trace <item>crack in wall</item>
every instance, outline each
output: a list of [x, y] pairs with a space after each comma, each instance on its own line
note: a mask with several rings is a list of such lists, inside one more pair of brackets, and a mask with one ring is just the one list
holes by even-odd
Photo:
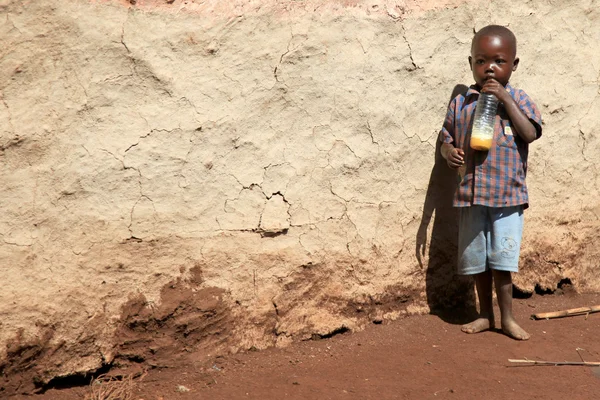
[[[0, 235], [4, 244], [17, 247], [31, 247], [34, 245], [32, 244], [20, 244], [15, 242], [11, 242], [4, 238], [5, 234], [0, 233]], [[32, 240], [33, 242], [33, 238], [31, 238]]]
[[[132, 9], [128, 9], [127, 16], [121, 28], [120, 44], [126, 49], [126, 55], [130, 62], [130, 67], [132, 72], [132, 76], [135, 76], [139, 78], [143, 81], [147, 81], [149, 79], [158, 86], [153, 88], [173, 98], [173, 92], [169, 89], [167, 84], [154, 73], [150, 65], [145, 61], [134, 56], [134, 54], [126, 43], [125, 36], [126, 34], [125, 27], [128, 22]], [[142, 72], [138, 69], [144, 70]], [[117, 78], [111, 78], [111, 80]]]
[[330, 149], [326, 152], [328, 159], [328, 166], [332, 167], [329, 161], [330, 154], [336, 146], [336, 144], [340, 143], [348, 149], [353, 155], [355, 157], [359, 160], [362, 160], [362, 157], [358, 156], [354, 151], [344, 140], [340, 139], [335, 139], [334, 143]]
[[368, 131], [371, 138], [371, 140], [373, 144], [377, 144], [379, 147], [379, 143], [375, 140], [373, 132], [368, 119], [366, 121], [367, 132]]
[[78, 82], [84, 93], [86, 99], [84, 104], [83, 107], [87, 107], [87, 104], [89, 97], [86, 89], [81, 81], [81, 78], [80, 80], [79, 75], [75, 69], [72, 69], [71, 71], [75, 77], [76, 81]]
[[[3, 91], [0, 91], [0, 96], [2, 103], [6, 109], [8, 117], [8, 122], [10, 126], [11, 130], [11, 132], [14, 136], [16, 133], [15, 128], [12, 119], [12, 114], [7, 102], [6, 101]], [[4, 149], [5, 148], [1, 149], [4, 150]]]
[[[193, 102], [189, 99], [186, 97], [184, 96], [179, 99], [187, 103], [193, 108], [196, 114], [196, 115], [200, 115], [200, 114], [194, 102]], [[207, 95], [207, 97], [211, 98], [212, 101], [212, 99], [211, 97]]]
[[[133, 214], [137, 205], [141, 200], [145, 198], [151, 202], [156, 214], [156, 209], [154, 205], [154, 201], [148, 196], [144, 194], [143, 189], [143, 184], [142, 182], [143, 176], [140, 169], [132, 166], [128, 166], [125, 164], [125, 160], [118, 157], [113, 153], [107, 149], [101, 148], [100, 150], [108, 154], [120, 163], [123, 170], [133, 170], [137, 172], [138, 176], [138, 182], [140, 195], [136, 201], [133, 205], [130, 211], [130, 219], [129, 223], [127, 227], [130, 233], [131, 238], [138, 239], [133, 236], [133, 230], [131, 229], [133, 222]], [[129, 149], [134, 146], [130, 146]]]
[[21, 35], [22, 35], [22, 31], [16, 26], [13, 20], [9, 18], [10, 14], [11, 13], [7, 13], [6, 16], [6, 22], [10, 23], [15, 30]]
[[[179, 183], [178, 181], [178, 186], [183, 189], [187, 188], [187, 179], [183, 172], [184, 169], [188, 162], [189, 156], [196, 146], [195, 142], [196, 136], [196, 132], [202, 132], [203, 128], [204, 127], [200, 126], [193, 131], [189, 139], [189, 141], [191, 144], [182, 162], [181, 167], [179, 171], [179, 175], [186, 183], [182, 186], [181, 180]], [[210, 170], [213, 166], [212, 162], [208, 162], [204, 164], [204, 167]]]
[[135, 77], [135, 75], [134, 71], [133, 71], [130, 66], [131, 72], [132, 73], [126, 75], [122, 74], [106, 78], [100, 81], [97, 82], [102, 83], [112, 83], [113, 81], [116, 83], [120, 83], [121, 78], [131, 78]]
[[308, 40], [307, 36], [299, 45], [292, 49], [290, 49], [290, 47], [296, 35], [294, 35], [294, 34], [291, 28], [290, 27], [291, 37], [287, 45], [286, 51], [285, 52], [281, 54], [278, 64], [274, 67], [274, 71], [273, 72], [276, 82], [279, 82], [284, 83], [282, 79], [280, 81], [278, 72], [281, 65], [285, 56], [294, 51], [298, 49], [302, 43], [306, 42]]
[[126, 153], [131, 149], [134, 147], [138, 146], [141, 142], [141, 139], [144, 139], [150, 136], [154, 132], [164, 131], [170, 133], [176, 129], [170, 131], [166, 130], [162, 130], [152, 129], [147, 134], [139, 136], [140, 141], [139, 139], [136, 143], [130, 145], [127, 149], [125, 149], [124, 153]]
[[367, 51], [358, 37], [355, 38], [356, 40], [359, 44], [362, 50], [363, 54], [367, 55]]
[[[127, 227], [129, 231], [130, 234], [130, 238], [135, 239], [141, 239], [134, 236], [132, 226], [134, 222], [134, 215], [133, 215], [138, 204], [144, 199], [148, 200], [151, 202], [155, 215], [157, 211], [155, 207], [154, 202], [149, 196], [142, 194], [141, 194], [132, 207], [132, 208], [130, 212], [130, 221]], [[139, 170], [138, 169], [138, 173], [140, 173], [140, 177], [141, 179], [141, 174]], [[141, 181], [140, 179], [140, 191], [141, 189]]]
[[125, 21], [123, 23], [121, 31], [120, 43], [123, 45], [129, 55], [131, 53], [130, 49], [128, 47], [125, 42], [125, 25], [127, 24], [131, 10], [128, 10], [127, 12]]
[[[243, 190], [251, 190], [255, 187], [258, 187], [260, 190], [262, 194], [266, 196], [261, 186], [262, 182], [260, 183], [252, 183], [248, 186], [245, 186], [234, 174], [230, 173], [226, 174], [223, 175], [229, 176], [235, 179], [242, 188], [239, 193], [240, 195]], [[232, 200], [234, 199], [229, 199]]]
[[585, 162], [589, 161], [585, 155], [586, 148], [587, 144], [587, 140], [584, 132], [580, 129], [579, 130], [579, 136], [582, 141], [581, 152], [583, 158]]
[[[316, 222], [311, 222], [306, 224], [298, 225], [290, 225], [296, 227], [302, 227], [306, 226], [317, 231], [320, 236], [323, 232], [319, 226], [321, 224], [326, 223], [329, 221], [348, 221], [354, 228], [355, 237], [350, 240], [348, 237], [348, 231], [346, 231], [346, 241], [344, 247], [348, 253], [351, 257], [355, 256], [350, 252], [350, 244], [355, 240], [358, 235], [358, 231], [356, 226], [354, 222], [350, 219], [345, 211], [341, 216], [337, 217], [330, 217], [325, 220]], [[302, 237], [308, 235], [308, 232], [298, 234], [298, 243], [307, 253], [311, 253], [307, 248], [302, 242]]]
[[96, 244], [101, 243], [106, 243], [106, 241], [102, 242], [103, 241], [97, 242], [91, 241], [90, 239], [86, 239], [88, 240], [92, 243], [85, 249], [78, 252], [71, 248], [71, 250], [75, 255], [80, 256], [85, 253], [89, 252]]
[[[146, 61], [134, 57], [130, 57], [131, 62], [134, 73], [144, 81], [148, 81], [148, 78], [154, 83], [158, 85], [158, 89], [168, 96], [173, 98], [173, 92], [168, 88], [166, 83], [155, 74], [150, 66]], [[144, 76], [144, 74], [137, 70], [140, 68], [143, 69], [150, 76]]]
[[283, 202], [289, 204], [290, 204], [286, 198], [285, 198], [284, 194], [278, 191], [278, 192], [273, 193], [269, 196], [265, 194], [266, 198], [269, 200], [273, 198], [275, 196], [279, 196], [281, 197]]
[[280, 196], [282, 200], [286, 205], [286, 212], [287, 216], [286, 220], [287, 226], [282, 227], [278, 228], [267, 227], [263, 227], [262, 220], [264, 214], [267, 209], [268, 200], [261, 214], [258, 226], [258, 232], [264, 237], [274, 237], [278, 235], [287, 233], [291, 224], [291, 220], [292, 216], [290, 210], [292, 205], [285, 197], [281, 192], [275, 192], [271, 196], [267, 196], [267, 199], [270, 200], [275, 196]]
[[405, 69], [409, 72], [411, 72], [421, 68], [414, 61], [412, 48], [408, 39], [406, 35], [406, 29], [403, 22], [402, 22], [401, 26], [402, 32], [402, 36], [407, 46], [409, 51], [409, 55], [412, 66]]
[[[259, 233], [263, 236], [275, 236], [281, 233], [287, 233], [290, 225], [291, 227], [290, 221], [292, 217], [290, 212], [291, 204], [280, 191], [268, 195], [263, 189], [260, 184], [252, 183], [250, 186], [246, 187], [233, 175], [229, 173], [229, 176], [233, 177], [242, 187], [237, 197], [232, 199], [226, 199], [223, 206], [223, 210], [225, 213], [229, 213], [228, 209], [228, 203], [239, 200], [241, 195], [244, 190], [251, 190], [257, 188], [259, 189], [261, 194], [264, 196], [266, 201], [260, 213], [257, 225], [255, 228], [243, 229], [223, 229], [218, 217], [214, 217], [219, 227], [219, 231], [236, 232], [252, 232]], [[280, 196], [282, 200], [287, 206], [286, 211], [287, 215], [288, 227], [272, 230], [272, 229], [263, 227], [263, 216], [268, 205], [268, 202], [275, 196]]]
[[[172, 133], [176, 131], [180, 131], [180, 128], [175, 128], [170, 130], [168, 129], [151, 129], [147, 134], [139, 136], [139, 139], [144, 139], [151, 136], [153, 132], [154, 133], [162, 132], [165, 133]], [[139, 141], [131, 145], [123, 152], [126, 153], [131, 149], [134, 147], [138, 146], [142, 141], [143, 140], [139, 140]], [[142, 117], [144, 120], [146, 119]]]
[[[587, 146], [587, 139], [581, 125], [582, 120], [589, 115], [591, 111], [594, 106], [594, 103], [598, 100], [599, 96], [596, 96], [593, 100], [589, 102], [589, 105], [587, 109], [581, 118], [578, 120], [577, 125], [579, 128], [579, 137], [582, 141], [583, 142], [581, 148], [581, 154], [584, 160], [585, 161], [589, 161], [585, 155], [585, 151]], [[562, 110], [562, 107], [559, 109]]]
[[[240, 94], [240, 98], [241, 96], [243, 98], [247, 96], [242, 94], [243, 88], [243, 86], [241, 82], [228, 76], [224, 71], [222, 74], [225, 78], [229, 80], [238, 86], [239, 86]], [[249, 92], [248, 95], [252, 93], [253, 92]]]
[[[278, 71], [279, 68], [283, 60], [284, 56], [288, 54], [289, 52], [289, 42], [288, 44], [288, 48], [280, 57], [279, 62], [275, 67], [273, 72], [276, 82], [283, 82], [279, 80]], [[291, 44], [291, 39], [290, 42]]]
[[123, 160], [123, 166], [125, 170], [130, 169], [135, 170], [138, 174], [138, 183], [139, 187], [140, 195], [132, 207], [130, 214], [130, 221], [128, 225], [128, 229], [130, 233], [131, 238], [136, 238], [133, 236], [133, 232], [132, 227], [134, 220], [133, 216], [135, 209], [139, 203], [142, 199], [146, 199], [150, 201], [154, 210], [155, 215], [157, 211], [155, 207], [154, 202], [149, 196], [144, 194], [143, 189], [143, 181], [142, 183], [143, 176], [141, 170], [132, 166], [126, 166]]
[[340, 195], [336, 193], [335, 192], [333, 189], [333, 185], [332, 181], [330, 181], [328, 182], [329, 186], [330, 187], [328, 187], [331, 193], [332, 194], [336, 197], [343, 201], [345, 209], [344, 213], [345, 212], [347, 212], [347, 204], [355, 198], [346, 199], [344, 198]]
[[[351, 243], [355, 240], [356, 240], [356, 237], [360, 237], [360, 238], [364, 239], [362, 235], [360, 235], [359, 230], [355, 222], [351, 219], [346, 210], [340, 219], [344, 217], [346, 218], [353, 227], [354, 229], [355, 237], [354, 239], [347, 242], [346, 247], [348, 251], [348, 252], [351, 256], [352, 254], [349, 247]], [[348, 234], [348, 232], [345, 233]]]
[[99, 148], [99, 150], [104, 152], [110, 155], [111, 156], [121, 164], [123, 169], [129, 169], [129, 167], [126, 167], [123, 160], [117, 157], [115, 154], [108, 150], [103, 148]]

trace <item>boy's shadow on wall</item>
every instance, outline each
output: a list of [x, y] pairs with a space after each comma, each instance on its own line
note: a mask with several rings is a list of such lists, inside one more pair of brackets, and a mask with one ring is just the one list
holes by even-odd
[[[458, 212], [452, 205], [454, 193], [457, 185], [457, 172], [448, 167], [446, 161], [441, 155], [440, 151], [441, 143], [436, 140], [435, 162], [431, 174], [425, 201], [421, 223], [417, 234], [416, 245], [416, 255], [421, 268], [426, 268], [426, 289], [427, 301], [432, 314], [438, 316], [444, 321], [455, 324], [461, 324], [473, 321], [477, 316], [473, 282], [471, 277], [463, 277], [456, 274], [458, 231]], [[455, 86], [450, 101], [459, 94], [465, 94], [469, 87], [460, 84]], [[433, 221], [428, 251], [428, 265], [424, 266], [424, 259], [427, 249], [427, 231], [433, 216]]]

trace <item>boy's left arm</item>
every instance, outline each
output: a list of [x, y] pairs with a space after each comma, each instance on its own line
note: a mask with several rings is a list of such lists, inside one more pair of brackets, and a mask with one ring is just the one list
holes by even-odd
[[511, 126], [516, 133], [527, 143], [531, 143], [538, 138], [538, 133], [534, 125], [526, 114], [522, 110], [506, 89], [499, 83], [490, 78], [484, 85], [481, 92], [490, 93], [496, 96], [503, 105], [511, 121]]

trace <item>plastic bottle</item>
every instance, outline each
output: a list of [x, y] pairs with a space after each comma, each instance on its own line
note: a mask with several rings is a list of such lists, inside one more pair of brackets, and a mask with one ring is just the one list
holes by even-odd
[[494, 132], [495, 118], [498, 105], [498, 100], [494, 95], [485, 93], [480, 93], [474, 116], [470, 142], [470, 148], [477, 150], [486, 151], [491, 148], [493, 139]]

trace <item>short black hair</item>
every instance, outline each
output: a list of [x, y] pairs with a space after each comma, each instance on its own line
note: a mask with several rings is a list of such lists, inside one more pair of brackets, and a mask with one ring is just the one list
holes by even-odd
[[511, 30], [506, 27], [499, 25], [489, 25], [482, 28], [476, 32], [472, 40], [471, 51], [473, 51], [473, 47], [476, 41], [480, 38], [486, 36], [493, 36], [500, 37], [508, 41], [513, 48], [513, 56], [516, 56], [517, 44], [517, 40], [515, 36]]

